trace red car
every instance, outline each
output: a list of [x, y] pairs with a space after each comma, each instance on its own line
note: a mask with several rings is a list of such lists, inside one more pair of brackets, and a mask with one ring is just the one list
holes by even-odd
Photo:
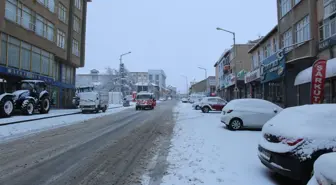
[[199, 105], [203, 113], [209, 113], [211, 111], [222, 111], [222, 110], [227, 103], [227, 101], [219, 97], [205, 97], [207, 98], [203, 98]]

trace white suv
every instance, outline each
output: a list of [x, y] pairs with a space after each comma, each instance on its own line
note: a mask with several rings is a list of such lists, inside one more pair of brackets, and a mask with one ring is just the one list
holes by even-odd
[[223, 107], [227, 104], [227, 101], [219, 97], [205, 97], [207, 98], [203, 98], [199, 105], [203, 113], [209, 113], [211, 111], [222, 111]]

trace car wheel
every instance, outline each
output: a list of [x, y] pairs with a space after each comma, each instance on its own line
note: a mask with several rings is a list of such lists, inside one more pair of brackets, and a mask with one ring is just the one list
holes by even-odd
[[104, 113], [106, 112], [107, 108], [106, 104], [102, 110]]
[[24, 100], [22, 104], [21, 110], [22, 108], [22, 113], [26, 115], [32, 115], [34, 111], [34, 105], [32, 100]]
[[197, 110], [200, 110], [200, 107], [198, 105], [194, 108]]
[[237, 118], [235, 118], [231, 120], [229, 125], [230, 129], [234, 130], [238, 130], [242, 128], [243, 124], [241, 119]]
[[44, 98], [43, 96], [40, 102], [40, 113], [43, 114], [47, 114], [49, 112], [50, 108], [50, 100], [48, 96], [44, 96]]
[[12, 98], [6, 97], [2, 99], [0, 103], [0, 116], [3, 117], [10, 117], [14, 109], [14, 105], [12, 100], [10, 99]]
[[210, 112], [210, 108], [206, 106], [202, 108], [202, 112], [205, 113], [209, 113]]

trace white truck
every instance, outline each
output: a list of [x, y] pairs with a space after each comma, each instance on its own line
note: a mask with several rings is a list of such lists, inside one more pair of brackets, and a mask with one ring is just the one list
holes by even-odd
[[97, 113], [101, 111], [99, 110], [102, 110], [102, 112], [106, 112], [106, 111], [108, 107], [109, 97], [108, 92], [101, 91], [95, 90], [94, 86], [89, 86], [85, 87], [81, 87], [77, 89], [79, 89], [78, 95], [79, 99], [79, 108], [81, 109], [83, 113], [88, 112], [93, 112]]

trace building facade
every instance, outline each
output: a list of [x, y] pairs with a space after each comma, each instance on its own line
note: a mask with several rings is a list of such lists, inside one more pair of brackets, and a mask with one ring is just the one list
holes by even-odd
[[134, 84], [139, 83], [148, 83], [148, 72], [130, 72], [129, 75], [130, 75], [132, 80]]
[[216, 81], [216, 77], [214, 76], [209, 76], [208, 78], [203, 80], [199, 82], [197, 82], [191, 85], [190, 89], [190, 93], [202, 93], [208, 96], [210, 96], [216, 93], [217, 88], [215, 87], [217, 86]]
[[164, 89], [166, 86], [166, 75], [164, 71], [162, 70], [148, 70], [148, 79], [150, 83], [153, 83], [157, 85], [161, 88], [163, 87]]
[[16, 83], [23, 79], [37, 79], [46, 81], [49, 85], [48, 89], [55, 103], [55, 107], [64, 108], [72, 106], [71, 102], [74, 95], [76, 68], [85, 66], [85, 42], [86, 24], [87, 2], [92, 2], [89, 0], [55, 0], [51, 1], [37, 0], [28, 1], [18, 0], [0, 0], [0, 32], [1, 36], [0, 55], [0, 78], [6, 79], [8, 84], [6, 91], [10, 92], [16, 90]]

